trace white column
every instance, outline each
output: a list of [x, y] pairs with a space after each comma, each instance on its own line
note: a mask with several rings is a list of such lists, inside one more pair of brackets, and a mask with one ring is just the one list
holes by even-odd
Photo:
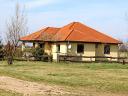
[[55, 42], [52, 46], [52, 49], [53, 61], [57, 61], [57, 47]]
[[25, 42], [23, 42], [22, 45], [22, 51], [24, 51], [25, 47]]
[[35, 43], [35, 48], [39, 47], [39, 43]]

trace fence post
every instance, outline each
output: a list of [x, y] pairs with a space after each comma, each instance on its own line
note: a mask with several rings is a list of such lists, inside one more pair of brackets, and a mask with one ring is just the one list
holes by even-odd
[[125, 60], [123, 58], [123, 65], [125, 65]]
[[57, 54], [57, 61], [59, 64], [60, 61], [59, 54]]

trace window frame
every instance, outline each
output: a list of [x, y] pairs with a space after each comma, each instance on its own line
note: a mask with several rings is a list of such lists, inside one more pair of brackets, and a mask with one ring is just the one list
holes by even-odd
[[[79, 54], [84, 54], [84, 44], [77, 44], [77, 52]], [[78, 48], [78, 47], [82, 46], [81, 47], [83, 48], [79, 49]], [[81, 51], [80, 52], [80, 50], [81, 50]]]
[[104, 54], [110, 54], [111, 52], [111, 48], [109, 44], [105, 44], [104, 47]]
[[44, 44], [43, 43], [39, 43], [39, 46], [40, 48], [44, 48]]
[[95, 45], [96, 50], [99, 46], [99, 44], [97, 42]]
[[60, 44], [55, 45], [57, 46], [57, 50], [56, 50], [59, 54], [60, 52]]

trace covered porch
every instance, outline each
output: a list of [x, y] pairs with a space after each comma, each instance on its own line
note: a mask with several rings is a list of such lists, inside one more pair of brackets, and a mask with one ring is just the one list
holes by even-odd
[[51, 47], [51, 43], [47, 42], [33, 41], [34, 42], [30, 41], [22, 41], [22, 44], [21, 49], [23, 54], [22, 57], [26, 60], [35, 60], [48, 61], [52, 61], [52, 58], [51, 49], [52, 51]]
[[45, 52], [43, 53], [48, 53], [46, 54], [51, 55], [51, 49], [52, 51], [51, 47], [51, 43], [47, 42], [33, 41], [22, 41], [22, 50], [24, 53], [25, 49], [30, 48], [40, 48]]

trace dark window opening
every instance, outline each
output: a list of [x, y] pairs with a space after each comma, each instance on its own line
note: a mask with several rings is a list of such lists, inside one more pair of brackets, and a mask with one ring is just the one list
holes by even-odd
[[104, 54], [110, 54], [110, 45], [105, 45], [104, 48]]
[[40, 43], [39, 46], [41, 48], [45, 47], [43, 46], [45, 45]]
[[60, 52], [60, 44], [57, 44], [57, 52]]
[[33, 43], [33, 48], [35, 48], [35, 43]]
[[84, 53], [84, 44], [78, 44], [77, 47], [77, 53]]
[[98, 48], [98, 44], [95, 44], [95, 48]]

